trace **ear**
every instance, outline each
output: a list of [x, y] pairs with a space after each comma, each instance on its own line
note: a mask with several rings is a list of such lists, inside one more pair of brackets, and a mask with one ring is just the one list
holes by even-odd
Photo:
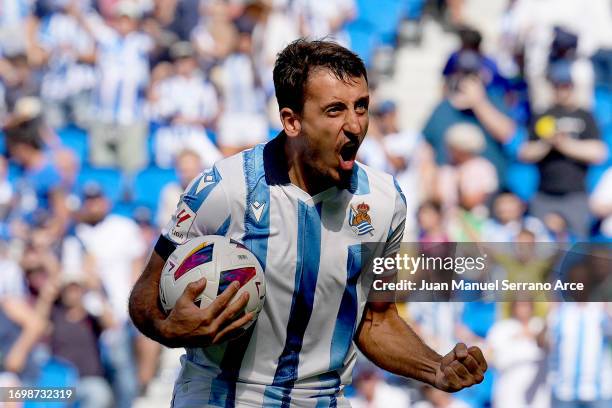
[[292, 109], [285, 107], [280, 110], [280, 117], [284, 132], [289, 137], [296, 137], [300, 134], [301, 130], [301, 116], [293, 111]]

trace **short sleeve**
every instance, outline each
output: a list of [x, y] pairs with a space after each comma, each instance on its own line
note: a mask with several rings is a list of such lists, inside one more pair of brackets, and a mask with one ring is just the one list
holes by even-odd
[[214, 167], [202, 173], [191, 182], [182, 194], [176, 209], [165, 231], [164, 237], [175, 245], [179, 245], [195, 237], [205, 235], [223, 235], [230, 221], [230, 209], [224, 185], [225, 183], [217, 169]]

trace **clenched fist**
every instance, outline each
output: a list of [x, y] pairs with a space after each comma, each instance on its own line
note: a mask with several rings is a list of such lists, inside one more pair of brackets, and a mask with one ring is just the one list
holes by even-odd
[[442, 358], [439, 368], [436, 371], [435, 382], [434, 386], [441, 390], [449, 392], [455, 392], [465, 388], [482, 382], [487, 368], [487, 364], [480, 349], [474, 346], [469, 348], [464, 343], [458, 343], [449, 353]]

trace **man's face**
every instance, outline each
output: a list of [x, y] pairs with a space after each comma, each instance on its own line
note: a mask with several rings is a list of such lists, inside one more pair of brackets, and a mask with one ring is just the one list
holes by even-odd
[[305, 100], [300, 122], [301, 129], [299, 137], [303, 161], [312, 173], [325, 179], [333, 184], [342, 184], [350, 179], [357, 151], [367, 132], [369, 120], [368, 108], [369, 102], [369, 95], [367, 83], [364, 77], [352, 78], [347, 82], [338, 79], [330, 71], [323, 69], [317, 69], [310, 74], [305, 89]]

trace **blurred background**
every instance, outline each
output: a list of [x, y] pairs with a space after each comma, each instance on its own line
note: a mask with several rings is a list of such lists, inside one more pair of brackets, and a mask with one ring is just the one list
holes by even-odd
[[[165, 349], [139, 335], [129, 321], [126, 306], [130, 288], [189, 180], [218, 159], [274, 137], [280, 129], [271, 75], [276, 53], [295, 37], [329, 37], [357, 52], [367, 64], [372, 95], [370, 131], [358, 155], [361, 161], [396, 175], [409, 203], [405, 241], [428, 243], [462, 241], [536, 243], [610, 242], [612, 238], [612, 27], [612, 2], [603, 0], [0, 0], [0, 283], [0, 385], [77, 386], [79, 407], [168, 407], [182, 351]], [[479, 408], [484, 407], [612, 407], [611, 306], [605, 303], [536, 304], [528, 302], [505, 303], [400, 303], [401, 313], [437, 352], [446, 354], [458, 340], [481, 346], [492, 367], [484, 383], [452, 396], [387, 374], [362, 361], [356, 367], [354, 385], [346, 390], [355, 407]], [[540, 264], [526, 256], [518, 268], [538, 273]], [[610, 269], [601, 271], [611, 285]]]

